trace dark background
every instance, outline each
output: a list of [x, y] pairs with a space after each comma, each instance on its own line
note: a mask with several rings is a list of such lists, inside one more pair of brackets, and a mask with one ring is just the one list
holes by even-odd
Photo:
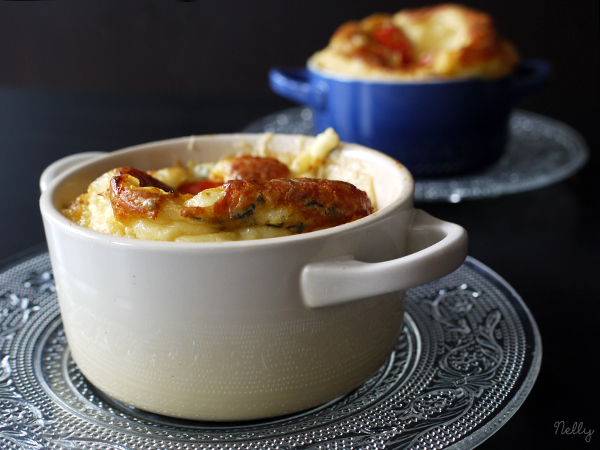
[[[90, 150], [108, 151], [152, 140], [197, 134], [236, 132], [257, 118], [294, 105], [269, 92], [267, 71], [275, 65], [302, 66], [313, 52], [325, 46], [333, 30], [344, 21], [362, 18], [374, 12], [388, 12], [429, 3], [418, 1], [340, 1], [230, 0], [189, 2], [132, 0], [56, 1], [0, 1], [0, 262], [45, 240], [37, 203], [39, 174], [48, 164], [65, 155]], [[480, 448], [592, 448], [598, 445], [600, 435], [594, 434], [587, 445], [583, 436], [555, 434], [554, 422], [582, 423], [587, 430], [600, 428], [598, 409], [599, 392], [597, 380], [600, 259], [600, 223], [597, 181], [600, 118], [598, 93], [599, 5], [597, 0], [558, 1], [493, 0], [463, 3], [492, 13], [502, 34], [514, 42], [524, 58], [545, 58], [554, 64], [554, 76], [548, 88], [517, 106], [557, 119], [573, 127], [585, 138], [592, 152], [586, 168], [563, 182], [534, 191], [492, 199], [451, 204], [437, 203], [417, 205], [438, 217], [461, 224], [470, 232], [470, 254], [504, 277], [524, 299], [539, 324], [544, 346], [542, 370], [532, 392], [517, 414]]]

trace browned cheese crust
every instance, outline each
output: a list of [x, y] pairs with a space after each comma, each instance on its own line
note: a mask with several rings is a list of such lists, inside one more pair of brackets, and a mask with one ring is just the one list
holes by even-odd
[[414, 57], [411, 43], [402, 31], [393, 25], [391, 14], [378, 13], [370, 16], [360, 21], [350, 21], [340, 26], [331, 37], [330, 43], [348, 56], [361, 59], [370, 66], [385, 69], [396, 69], [407, 66], [412, 63]]
[[[179, 195], [170, 187], [143, 171], [132, 167], [124, 167], [116, 169], [116, 175], [111, 179], [110, 188], [110, 198], [114, 215], [119, 220], [124, 223], [128, 222], [135, 219], [144, 218], [156, 219], [160, 210], [161, 204], [168, 200], [172, 200]], [[136, 179], [139, 185], [135, 185]]]
[[226, 230], [255, 225], [266, 225], [284, 228], [296, 233], [330, 227], [353, 221], [366, 216], [373, 212], [371, 202], [366, 194], [351, 184], [342, 181], [302, 178], [297, 179], [249, 180], [233, 180], [216, 189], [223, 189], [223, 195], [216, 203], [209, 207], [196, 207], [182, 208], [181, 216], [197, 218]]
[[231, 230], [258, 225], [266, 225], [286, 229], [294, 233], [301, 233], [343, 224], [367, 216], [373, 212], [372, 204], [366, 193], [349, 183], [341, 181], [308, 178], [261, 180], [256, 179], [238, 180], [231, 180], [220, 186], [209, 190], [219, 199], [211, 205], [204, 207], [183, 205], [194, 196], [179, 193], [142, 171], [128, 167], [118, 169], [110, 184], [110, 198], [115, 217], [124, 223], [137, 219], [157, 219], [163, 214], [171, 214], [173, 210], [177, 211], [180, 217], [199, 220], [219, 231]]
[[492, 17], [486, 13], [460, 5], [447, 3], [428, 7], [404, 9], [393, 15], [382, 13], [374, 14], [359, 21], [351, 21], [343, 24], [333, 34], [327, 48], [317, 54], [318, 65], [335, 71], [358, 70], [358, 66], [354, 66], [349, 62], [342, 63], [346, 58], [350, 61], [359, 61], [375, 73], [394, 74], [419, 78], [438, 75], [478, 74], [482, 76], [502, 76], [512, 71], [520, 59], [513, 46], [499, 35]]
[[222, 169], [223, 173], [211, 174], [211, 179], [216, 181], [237, 180], [254, 178], [258, 179], [267, 180], [277, 178], [288, 178], [290, 173], [288, 166], [274, 158], [270, 158], [247, 155], [243, 155], [235, 158], [228, 159], [222, 162], [223, 166]]
[[[503, 41], [498, 32], [494, 23], [493, 19], [489, 14], [466, 7], [459, 7], [461, 12], [466, 30], [466, 35], [470, 38], [468, 44], [459, 49], [459, 61], [465, 66], [471, 65], [498, 57], [504, 52]], [[449, 8], [457, 8], [457, 5], [447, 4], [441, 4], [434, 6], [402, 10], [403, 14], [408, 22], [422, 22]], [[516, 59], [513, 64], [516, 64]]]

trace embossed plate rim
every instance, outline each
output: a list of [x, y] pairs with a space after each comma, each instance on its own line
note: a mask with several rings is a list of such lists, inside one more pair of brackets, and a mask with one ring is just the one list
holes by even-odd
[[475, 258], [468, 256], [466, 261], [482, 275], [488, 275], [488, 281], [493, 280], [493, 284], [511, 297], [521, 307], [517, 311], [521, 320], [526, 319], [531, 327], [530, 331], [534, 346], [527, 354], [530, 360], [529, 370], [521, 374], [521, 385], [504, 407], [497, 411], [493, 418], [482, 428], [463, 438], [461, 442], [456, 442], [445, 450], [465, 450], [475, 448], [485, 441], [501, 428], [504, 424], [510, 420], [522, 405], [533, 387], [541, 369], [541, 364], [543, 351], [541, 334], [534, 317], [522, 298], [510, 284], [496, 272]]

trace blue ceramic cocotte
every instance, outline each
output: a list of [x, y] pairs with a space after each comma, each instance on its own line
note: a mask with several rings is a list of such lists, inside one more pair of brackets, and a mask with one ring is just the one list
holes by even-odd
[[418, 178], [459, 175], [480, 170], [498, 160], [505, 149], [508, 137], [508, 121], [511, 109], [517, 100], [538, 90], [545, 85], [551, 74], [550, 63], [540, 60], [523, 61], [511, 76], [495, 80], [469, 78], [465, 79], [408, 82], [359, 79], [309, 68], [273, 68], [269, 75], [270, 86], [274, 92], [295, 102], [312, 107], [315, 120], [315, 132], [319, 133], [332, 126], [343, 141], [357, 143], [386, 153], [402, 163]]

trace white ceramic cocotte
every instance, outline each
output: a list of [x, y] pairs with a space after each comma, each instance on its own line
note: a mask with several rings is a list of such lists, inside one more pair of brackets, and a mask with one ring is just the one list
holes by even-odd
[[[135, 240], [94, 232], [69, 221], [60, 212], [98, 176], [114, 167], [131, 166], [145, 170], [172, 166], [176, 160], [213, 161], [233, 152], [240, 140], [256, 147], [266, 136], [237, 134], [195, 137], [161, 141], [105, 154], [87, 153], [70, 156], [51, 165], [42, 175], [40, 203], [62, 317], [71, 355], [86, 378], [100, 390], [122, 402], [154, 413], [195, 420], [249, 420], [292, 413], [325, 403], [358, 387], [384, 364], [394, 348], [402, 324], [405, 289], [440, 278], [459, 267], [467, 254], [467, 235], [462, 227], [440, 221], [413, 207], [413, 180], [408, 170], [386, 155], [354, 144], [341, 144], [340, 159], [360, 164], [373, 175], [378, 212], [354, 222], [316, 232], [263, 240], [209, 243], [184, 243]], [[275, 134], [267, 145], [274, 151], [297, 151], [299, 140], [312, 138]]]

